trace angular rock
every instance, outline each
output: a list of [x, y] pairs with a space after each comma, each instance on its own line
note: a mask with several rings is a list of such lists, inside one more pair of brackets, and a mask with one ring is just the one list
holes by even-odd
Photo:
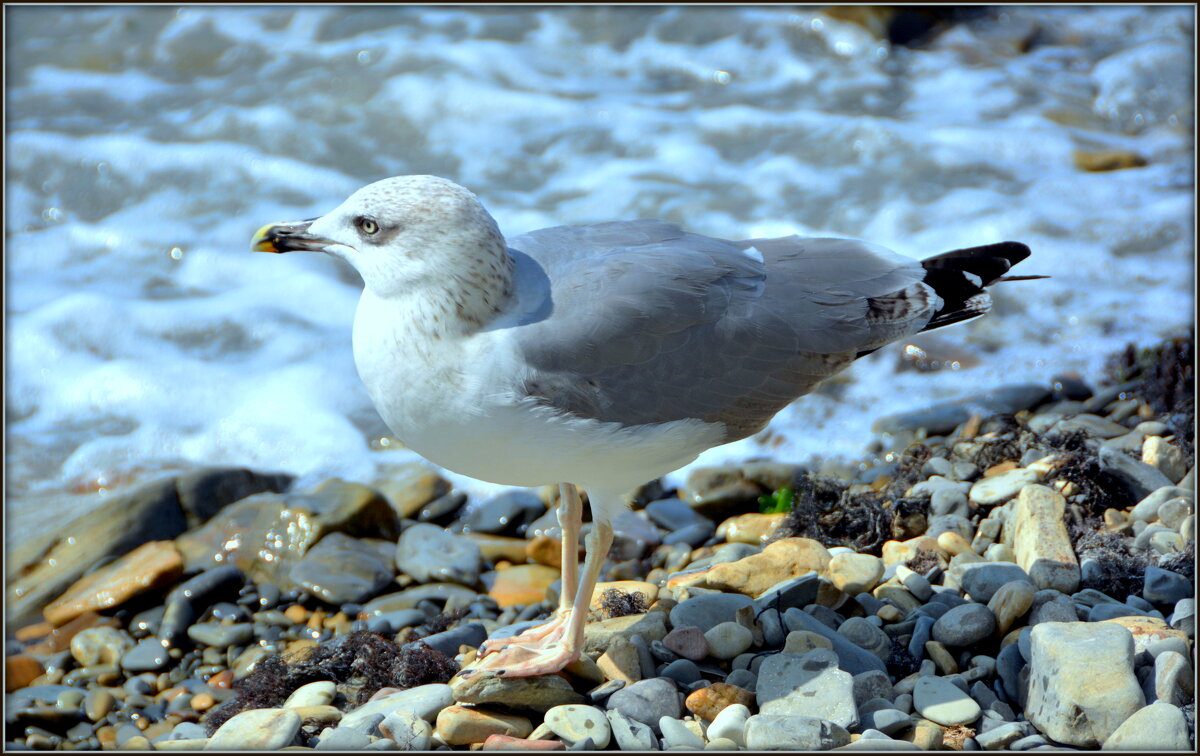
[[612, 730], [612, 736], [617, 742], [618, 747], [623, 751], [648, 751], [657, 750], [659, 743], [651, 727], [647, 724], [629, 717], [617, 709], [610, 709], [605, 712]]
[[1026, 468], [1018, 468], [1007, 472], [977, 481], [970, 489], [969, 500], [978, 506], [989, 507], [1001, 504], [1018, 495], [1026, 485], [1039, 483], [1041, 476], [1037, 471]]
[[698, 718], [708, 721], [712, 721], [726, 708], [732, 705], [739, 704], [748, 707], [755, 701], [755, 695], [750, 691], [731, 684], [717, 682], [694, 691], [685, 698], [685, 708]]
[[1077, 623], [1044, 623], [1032, 628], [1029, 689], [1025, 712], [1030, 722], [1049, 737], [1064, 744], [1092, 748], [1104, 743], [1120, 724], [1144, 705], [1144, 697], [1134, 672], [1134, 647], [1132, 634], [1110, 623]]
[[859, 721], [855, 705], [852, 675], [837, 668], [838, 658], [832, 651], [818, 649], [801, 656], [782, 654], [766, 657], [759, 668], [756, 696], [760, 714], [783, 714], [819, 717], [845, 728], [853, 727]]
[[634, 635], [640, 635], [648, 641], [661, 641], [666, 634], [666, 615], [659, 611], [641, 614], [617, 617], [599, 622], [589, 622], [585, 627], [585, 652], [602, 651], [610, 646], [618, 636], [629, 642]]

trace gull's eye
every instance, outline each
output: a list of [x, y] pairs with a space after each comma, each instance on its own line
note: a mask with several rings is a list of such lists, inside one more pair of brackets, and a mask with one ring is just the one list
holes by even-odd
[[365, 217], [359, 217], [356, 222], [360, 230], [367, 235], [374, 235], [379, 231], [379, 227], [376, 221]]

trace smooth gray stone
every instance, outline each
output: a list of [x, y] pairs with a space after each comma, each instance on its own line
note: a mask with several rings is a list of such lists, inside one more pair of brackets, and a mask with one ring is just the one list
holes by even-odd
[[733, 621], [737, 610], [745, 606], [753, 606], [753, 601], [746, 595], [728, 593], [714, 593], [696, 596], [681, 602], [671, 609], [669, 616], [671, 627], [694, 626], [705, 632], [721, 622]]
[[680, 746], [688, 746], [698, 749], [703, 749], [705, 742], [700, 736], [694, 733], [685, 726], [681, 720], [665, 717], [660, 720], [660, 727], [664, 750]]
[[992, 636], [997, 630], [996, 618], [985, 604], [968, 603], [951, 609], [936, 621], [932, 629], [933, 638], [947, 646], [956, 647], [967, 647], [980, 642]]
[[904, 740], [893, 740], [862, 739], [847, 745], [831, 749], [834, 752], [874, 751], [885, 752], [896, 752], [919, 751], [923, 750], [917, 745]]
[[1172, 605], [1185, 598], [1193, 598], [1194, 590], [1193, 583], [1180, 574], [1151, 565], [1145, 569], [1145, 583], [1142, 595], [1149, 602], [1162, 605], [1166, 604]]
[[254, 636], [253, 624], [248, 622], [228, 625], [212, 622], [194, 624], [187, 629], [187, 636], [196, 642], [214, 648], [226, 648], [230, 646], [238, 646], [247, 644]]
[[1019, 580], [1034, 584], [1033, 580], [1019, 565], [1009, 562], [981, 562], [961, 565], [951, 569], [952, 573], [957, 571], [959, 575], [959, 583], [972, 600], [985, 605], [999, 589], [1006, 583]]
[[359, 722], [371, 718], [376, 714], [386, 715], [398, 709], [408, 711], [432, 723], [436, 720], [437, 714], [443, 709], [455, 703], [449, 684], [433, 683], [412, 688], [377, 699], [345, 713], [338, 727], [354, 726]]
[[780, 750], [794, 751], [798, 750], [807, 751], [826, 750], [849, 744], [850, 736], [847, 730], [838, 724], [817, 717], [781, 714], [756, 714], [747, 720], [745, 728], [745, 739], [746, 749], [751, 751]]
[[647, 725], [657, 733], [660, 719], [664, 716], [680, 719], [683, 709], [681, 697], [672, 681], [661, 677], [656, 677], [636, 682], [610, 695], [606, 703], [607, 709], [618, 711], [630, 718]]
[[822, 718], [845, 728], [857, 725], [858, 717], [855, 701], [852, 675], [838, 668], [837, 654], [827, 649], [816, 649], [802, 655], [780, 654], [765, 658], [759, 670], [756, 697], [760, 714], [788, 714]]
[[1173, 485], [1172, 481], [1156, 468], [1126, 455], [1115, 449], [1102, 447], [1098, 456], [1101, 469], [1118, 478], [1128, 491], [1132, 500], [1138, 502], [1160, 488]]
[[683, 500], [676, 497], [655, 501], [646, 505], [645, 512], [655, 524], [669, 531], [673, 531], [698, 524], [707, 524], [715, 528], [713, 521], [697, 512]]
[[458, 653], [459, 646], [464, 645], [479, 647], [488, 637], [486, 627], [481, 623], [468, 623], [446, 631], [425, 637], [415, 642], [422, 642], [431, 647], [452, 658]]
[[1027, 665], [1017, 644], [1010, 644], [1002, 649], [997, 656], [997, 673], [1003, 686], [1003, 690], [1009, 701], [1019, 701], [1019, 679], [1020, 671]]
[[1070, 622], [1078, 621], [1078, 617], [1070, 597], [1055, 589], [1044, 589], [1036, 592], [1029, 616], [1029, 625], [1033, 626], [1047, 621]]
[[852, 675], [872, 670], [887, 671], [886, 666], [877, 656], [859, 647], [804, 611], [792, 608], [785, 613], [784, 620], [789, 631], [806, 630], [820, 634], [829, 639], [837, 656], [839, 667]]
[[1193, 751], [1193, 745], [1189, 737], [1189, 726], [1183, 711], [1177, 706], [1163, 702], [1154, 702], [1136, 712], [1122, 723], [1102, 745], [1101, 750], [1144, 751]]
[[189, 628], [211, 604], [222, 598], [235, 596], [245, 581], [245, 576], [240, 569], [232, 565], [226, 565], [207, 570], [176, 586], [168, 595], [158, 634], [159, 639], [172, 646], [177, 644], [187, 632]]
[[802, 608], [804, 611], [820, 621], [833, 630], [837, 631], [845, 620], [839, 613], [827, 607], [817, 604], [810, 604]]
[[[921, 616], [917, 618], [912, 631], [912, 636], [907, 648], [910, 655], [915, 659], [920, 660], [925, 658], [926, 653], [925, 644], [932, 639], [932, 631], [937, 620], [930, 616]], [[946, 608], [947, 613], [950, 608]]]
[[463, 532], [471, 532], [495, 534], [516, 534], [547, 511], [546, 506], [538, 496], [528, 491], [510, 490], [470, 508], [460, 516]]
[[1034, 733], [1033, 727], [1027, 722], [1010, 722], [1001, 724], [986, 730], [976, 733], [975, 739], [983, 750], [1003, 750], [1009, 748], [1015, 741]]
[[1099, 604], [1091, 608], [1088, 613], [1087, 622], [1097, 622], [1118, 617], [1131, 616], [1148, 616], [1148, 613], [1134, 608], [1125, 604], [1122, 603], [1118, 604]]
[[446, 532], [443, 528], [427, 523], [419, 523], [408, 528], [402, 533], [397, 544], [395, 557], [397, 568], [422, 583], [446, 581], [471, 586], [478, 581], [483, 561], [479, 546], [467, 537]]
[[395, 575], [392, 567], [371, 544], [338, 532], [333, 532], [326, 535], [293, 566], [288, 575], [294, 583], [326, 603], [336, 606], [346, 603], [361, 603], [369, 600], [391, 585]]
[[770, 607], [784, 613], [788, 608], [802, 608], [815, 602], [820, 582], [819, 575], [815, 572], [811, 572], [804, 575], [783, 580], [769, 588], [753, 602], [757, 615]]
[[124, 654], [120, 661], [120, 666], [128, 672], [135, 673], [160, 670], [166, 666], [170, 660], [167, 650], [157, 638], [143, 638], [129, 651]]
[[678, 659], [670, 663], [661, 671], [660, 676], [673, 680], [683, 685], [689, 685], [698, 681], [701, 679], [701, 673], [696, 663], [686, 659]]
[[856, 645], [872, 653], [885, 662], [891, 653], [891, 639], [877, 626], [863, 618], [848, 618], [837, 628], [837, 632], [845, 637]]
[[685, 543], [694, 548], [701, 546], [715, 534], [715, 526], [710, 523], [695, 523], [675, 531], [663, 538], [662, 543], [668, 545], [678, 543]]
[[319, 743], [315, 746], [315, 750], [350, 751], [365, 749], [373, 741], [369, 735], [356, 729], [347, 727], [328, 728], [320, 735]]
[[762, 628], [765, 646], [769, 648], [779, 648], [783, 646], [786, 640], [786, 636], [789, 631], [780, 613], [774, 609], [765, 609], [759, 617], [759, 623]]
[[860, 723], [861, 727], [874, 729], [890, 736], [909, 728], [913, 723], [913, 719], [910, 715], [895, 709], [882, 709], [864, 715]]
[[888, 674], [878, 670], [871, 670], [853, 676], [853, 684], [854, 698], [861, 708], [861, 703], [874, 698], [881, 698], [891, 702], [895, 697], [895, 690]]

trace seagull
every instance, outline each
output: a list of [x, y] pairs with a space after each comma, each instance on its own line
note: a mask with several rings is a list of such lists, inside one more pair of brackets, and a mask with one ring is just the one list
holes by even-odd
[[[495, 484], [528, 487], [558, 484], [563, 577], [558, 608], [549, 621], [509, 638], [488, 640], [460, 676], [521, 677], [553, 674], [580, 657], [590, 600], [613, 538], [612, 521], [635, 488], [692, 462], [702, 451], [755, 434], [780, 410], [859, 358], [901, 338], [982, 316], [992, 306], [986, 287], [999, 281], [1035, 278], [1005, 275], [1031, 251], [1022, 243], [1004, 242], [951, 251], [918, 261], [861, 240], [791, 236], [734, 241], [699, 235], [658, 219], [547, 227], [507, 240], [475, 194], [448, 179], [432, 176], [402, 176], [369, 183], [319, 219], [265, 225], [253, 236], [252, 250], [268, 252], [318, 251], [342, 259], [355, 268], [365, 283], [352, 326], [356, 369], [382, 419], [407, 446], [442, 468]], [[577, 556], [583, 509], [577, 486], [586, 491], [593, 522], [580, 575]]]

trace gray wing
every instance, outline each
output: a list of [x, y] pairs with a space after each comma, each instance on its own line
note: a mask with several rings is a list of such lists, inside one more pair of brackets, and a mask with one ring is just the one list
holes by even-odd
[[877, 246], [850, 240], [795, 237], [729, 241], [687, 233], [674, 225], [656, 221], [633, 221], [544, 229], [510, 240], [524, 267], [548, 284], [550, 303], [545, 316], [514, 328], [514, 336], [530, 370], [522, 390], [541, 403], [578, 416], [630, 425], [694, 418], [726, 424], [726, 442], [757, 432], [780, 409], [850, 363], [859, 354], [921, 329], [941, 304], [931, 288], [921, 282], [924, 272], [920, 263]]

